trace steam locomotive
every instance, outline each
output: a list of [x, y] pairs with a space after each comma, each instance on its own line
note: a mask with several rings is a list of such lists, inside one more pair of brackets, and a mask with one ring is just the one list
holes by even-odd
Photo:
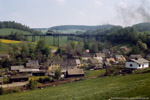
[[46, 35], [50, 35], [54, 34], [54, 31], [50, 30], [48, 30], [46, 34]]

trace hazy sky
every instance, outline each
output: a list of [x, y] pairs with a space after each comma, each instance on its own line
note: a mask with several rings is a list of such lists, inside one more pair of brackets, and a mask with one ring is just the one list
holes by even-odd
[[[126, 26], [145, 21], [150, 21], [149, 16], [147, 9], [149, 9], [150, 5], [150, 3], [146, 0], [0, 0], [0, 21], [15, 21], [29, 26], [33, 28], [42, 28], [54, 26], [59, 25], [94, 25], [109, 24], [122, 25]], [[143, 16], [147, 16], [147, 20], [145, 17]]]

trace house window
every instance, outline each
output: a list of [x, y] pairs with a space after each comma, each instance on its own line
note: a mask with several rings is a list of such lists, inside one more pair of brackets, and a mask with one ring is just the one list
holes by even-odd
[[141, 66], [139, 63], [139, 68]]
[[134, 65], [130, 64], [130, 68], [131, 67]]

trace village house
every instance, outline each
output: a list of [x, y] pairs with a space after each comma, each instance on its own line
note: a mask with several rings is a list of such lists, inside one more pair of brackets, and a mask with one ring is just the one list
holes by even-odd
[[115, 59], [111, 57], [112, 58], [106, 58], [106, 62], [111, 63], [116, 63], [116, 60]]
[[20, 69], [24, 69], [24, 66], [22, 65], [18, 66], [11, 66], [11, 69], [9, 70], [14, 71], [19, 71]]
[[8, 60], [10, 56], [9, 55], [9, 54], [0, 54], [0, 60], [8, 58]]
[[78, 59], [75, 60], [76, 62], [77, 67], [81, 67], [81, 61]]
[[102, 69], [103, 67], [103, 61], [102, 60], [94, 59], [90, 59], [89, 62], [90, 67], [95, 70], [98, 69]]
[[92, 55], [89, 53], [84, 52], [81, 56], [81, 57], [83, 60], [87, 60], [92, 58]]
[[115, 58], [117, 63], [121, 62], [125, 62], [126, 60], [126, 58], [122, 55], [115, 55]]
[[59, 69], [61, 65], [63, 62], [62, 60], [55, 60], [49, 59], [47, 62], [48, 72], [54, 72], [58, 69]]
[[110, 57], [111, 55], [111, 53], [109, 49], [106, 49], [102, 50], [102, 53], [106, 54], [105, 55], [105, 57]]
[[126, 46], [122, 46], [121, 48], [120, 46], [120, 51], [122, 52], [126, 52], [125, 53], [129, 51], [128, 47]]
[[29, 68], [35, 69], [39, 69], [40, 67], [38, 60], [30, 60], [30, 62], [29, 60], [27, 64], [26, 62], [26, 67]]
[[88, 49], [86, 49], [85, 52], [88, 53], [91, 51]]
[[78, 67], [78, 64], [81, 62], [77, 62], [76, 59], [67, 59], [69, 60], [64, 60], [62, 64], [61, 65], [61, 70], [65, 71], [65, 73], [68, 69], [72, 69]]
[[104, 61], [106, 56], [105, 55], [104, 53], [95, 53], [93, 57], [95, 59]]
[[68, 69], [66, 73], [66, 77], [77, 77], [84, 76], [85, 73], [84, 73], [83, 69], [73, 68], [75, 69]]
[[147, 59], [141, 58], [137, 58], [135, 59], [131, 59], [130, 61], [126, 62], [125, 66], [127, 67], [125, 68], [135, 69], [139, 69], [148, 68], [149, 66], [149, 61], [145, 60]]
[[138, 59], [143, 57], [139, 54], [132, 54], [134, 55], [130, 55], [129, 59]]
[[79, 59], [73, 59], [61, 60], [57, 60], [49, 59], [47, 62], [47, 68], [48, 72], [50, 75], [54, 75], [54, 73], [57, 69], [61, 69], [61, 71], [64, 75], [68, 69], [72, 69], [76, 67], [80, 67], [81, 65], [81, 63]]
[[69, 60], [65, 62], [67, 62], [67, 68], [70, 69], [77, 67], [77, 64], [76, 59], [67, 59]]

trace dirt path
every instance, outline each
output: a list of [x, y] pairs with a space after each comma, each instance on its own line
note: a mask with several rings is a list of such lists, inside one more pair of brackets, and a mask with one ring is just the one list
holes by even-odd
[[[55, 86], [68, 83], [73, 82], [80, 81], [84, 79], [91, 78], [97, 78], [97, 76], [94, 76], [90, 77], [77, 77], [67, 78], [63, 80], [60, 81], [60, 80], [53, 82], [42, 84], [37, 86], [38, 88], [42, 88], [50, 86]], [[26, 85], [27, 83], [28, 85], [28, 81], [26, 82], [17, 82], [9, 84], [0, 85], [0, 87], [4, 87], [2, 88], [6, 89], [19, 87], [22, 87]]]

